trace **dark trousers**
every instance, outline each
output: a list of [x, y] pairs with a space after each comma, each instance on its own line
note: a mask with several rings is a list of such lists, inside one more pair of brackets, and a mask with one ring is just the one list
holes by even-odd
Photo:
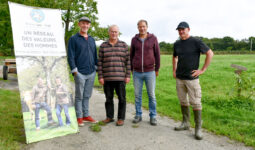
[[124, 81], [106, 81], [104, 84], [104, 91], [106, 99], [105, 105], [106, 113], [107, 118], [114, 118], [114, 104], [113, 100], [114, 96], [114, 90], [115, 90], [119, 100], [118, 107], [118, 120], [123, 120], [125, 119], [126, 107], [126, 92], [125, 87], [126, 85]]

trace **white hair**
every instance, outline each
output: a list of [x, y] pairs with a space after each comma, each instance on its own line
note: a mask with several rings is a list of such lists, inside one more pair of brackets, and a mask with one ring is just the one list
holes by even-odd
[[108, 32], [110, 32], [111, 28], [116, 27], [117, 27], [117, 28], [119, 32], [119, 27], [118, 26], [114, 24], [115, 25], [110, 25], [108, 28]]

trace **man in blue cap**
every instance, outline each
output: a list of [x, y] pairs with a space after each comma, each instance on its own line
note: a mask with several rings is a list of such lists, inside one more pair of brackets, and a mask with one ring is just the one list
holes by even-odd
[[[172, 64], [173, 62], [173, 76], [176, 80], [176, 84], [177, 94], [180, 101], [183, 118], [182, 124], [178, 127], [174, 127], [176, 131], [189, 130], [190, 125], [189, 124], [190, 115], [189, 106], [190, 104], [193, 108], [195, 124], [195, 137], [198, 141], [202, 139], [202, 134], [201, 129], [202, 125], [201, 116], [202, 107], [201, 100], [201, 87], [199, 81], [199, 75], [201, 75], [205, 72], [211, 61], [214, 54], [212, 50], [198, 38], [193, 37], [189, 35], [190, 28], [187, 22], [181, 22], [177, 27], [178, 32], [180, 37], [181, 38], [174, 43], [174, 50]], [[205, 62], [202, 68], [203, 69], [199, 69], [200, 53], [206, 54]]]
[[96, 72], [97, 64], [97, 53], [96, 46], [94, 38], [89, 35], [88, 33], [91, 23], [90, 19], [86, 17], [81, 17], [78, 24], [80, 28], [80, 31], [69, 39], [68, 48], [68, 62], [69, 64], [74, 77], [75, 83], [75, 107], [78, 124], [80, 126], [84, 126], [83, 122], [88, 122], [95, 123], [98, 121], [96, 121], [90, 116], [89, 115], [89, 100], [92, 94]]

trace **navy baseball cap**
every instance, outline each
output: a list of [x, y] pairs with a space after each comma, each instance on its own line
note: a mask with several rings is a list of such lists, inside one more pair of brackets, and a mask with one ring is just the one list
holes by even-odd
[[181, 29], [189, 28], [189, 24], [186, 22], [180, 22], [176, 29], [176, 30]]

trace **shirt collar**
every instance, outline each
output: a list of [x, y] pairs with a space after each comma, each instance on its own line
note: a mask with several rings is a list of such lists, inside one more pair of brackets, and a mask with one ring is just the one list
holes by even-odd
[[[81, 37], [83, 37], [80, 33], [79, 31], [77, 34], [77, 35]], [[89, 33], [88, 36], [89, 37], [91, 37]]]
[[[109, 40], [110, 39], [106, 40], [107, 44], [112, 46], [109, 41]], [[118, 39], [116, 44], [114, 46], [118, 45], [120, 41], [119, 39]]]

